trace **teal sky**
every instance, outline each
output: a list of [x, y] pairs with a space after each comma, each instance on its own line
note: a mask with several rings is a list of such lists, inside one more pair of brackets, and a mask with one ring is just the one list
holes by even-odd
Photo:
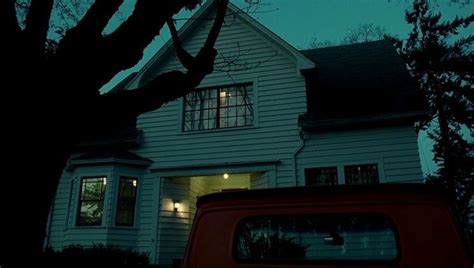
[[[315, 37], [320, 41], [328, 40], [334, 42], [340, 41], [349, 29], [353, 28], [363, 23], [372, 23], [383, 27], [390, 34], [405, 38], [410, 30], [410, 26], [405, 23], [404, 16], [405, 10], [411, 6], [413, 0], [261, 0], [263, 4], [258, 10], [250, 15], [296, 48], [305, 48], [311, 40]], [[119, 74], [101, 89], [101, 92], [106, 92], [129, 74], [140, 69], [160, 48], [169, 38], [168, 30], [164, 28], [160, 36], [156, 37], [154, 42], [150, 44], [145, 51], [143, 59], [134, 67]], [[444, 19], [451, 19], [457, 16], [466, 16], [474, 13], [474, 4], [467, 5], [451, 4], [449, 0], [433, 0], [436, 13], [440, 11]], [[432, 162], [431, 143], [422, 132], [419, 137], [420, 157], [424, 174], [431, 173], [436, 170], [436, 165]], [[126, 0], [121, 9], [122, 16], [126, 17], [133, 9], [134, 0]], [[186, 18], [191, 16], [193, 12], [183, 11], [177, 15], [178, 27], [184, 23]], [[245, 0], [231, 0], [231, 2], [241, 7], [246, 5]], [[474, 26], [470, 26], [464, 33], [474, 33]], [[118, 23], [110, 23], [109, 31], [116, 27]]]

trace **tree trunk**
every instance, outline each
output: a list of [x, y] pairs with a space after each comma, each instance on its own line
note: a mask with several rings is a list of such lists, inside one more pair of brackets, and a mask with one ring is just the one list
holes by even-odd
[[449, 129], [449, 124], [443, 103], [442, 97], [438, 95], [436, 98], [436, 108], [438, 112], [438, 122], [439, 126], [440, 142], [442, 149], [443, 158], [444, 166], [441, 175], [446, 181], [447, 190], [451, 201], [456, 201], [456, 184], [455, 179], [453, 157], [451, 156], [452, 152]]

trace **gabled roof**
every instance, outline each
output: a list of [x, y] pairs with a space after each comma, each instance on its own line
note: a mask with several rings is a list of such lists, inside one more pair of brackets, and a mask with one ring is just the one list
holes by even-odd
[[[415, 80], [410, 75], [404, 62], [397, 53], [395, 48], [389, 40], [370, 42], [300, 51], [316, 63], [316, 72], [307, 73], [306, 78], [314, 81], [307, 90], [309, 115], [304, 118], [305, 123], [300, 121], [300, 125], [320, 120], [363, 117], [371, 118], [371, 122], [376, 118], [387, 118], [379, 115], [396, 114], [411, 114], [411, 112], [424, 110], [423, 98]], [[333, 120], [330, 124], [336, 124]]]
[[[244, 11], [233, 4], [229, 2], [228, 7], [227, 14], [231, 13], [243, 20], [250, 27], [272, 42], [288, 54], [293, 57], [297, 65], [300, 70], [310, 69], [315, 67], [314, 62], [309, 59], [303, 54], [281, 38], [250, 16]], [[127, 84], [127, 88], [133, 88], [131, 87], [136, 86], [150, 78], [149, 73], [153, 71], [160, 61], [165, 58], [167, 54], [174, 53], [173, 41], [170, 39], [144, 66], [132, 80]], [[207, 15], [213, 11], [216, 3], [214, 0], [209, 0], [179, 29], [178, 33], [182, 40], [193, 34], [193, 30], [197, 28]]]
[[417, 88], [416, 84], [407, 71], [405, 64], [397, 53], [395, 48], [389, 39], [369, 42], [305, 50], [300, 52], [315, 62], [318, 70], [320, 85], [327, 89], [342, 89], [349, 88], [353, 89], [391, 87], [392, 88]]

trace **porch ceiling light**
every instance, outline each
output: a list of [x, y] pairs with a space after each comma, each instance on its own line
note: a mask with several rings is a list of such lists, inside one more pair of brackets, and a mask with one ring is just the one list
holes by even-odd
[[229, 174], [228, 173], [224, 173], [223, 176], [224, 179], [228, 179], [229, 178]]
[[181, 204], [177, 201], [173, 201], [173, 207], [175, 212], [178, 212], [179, 208]]

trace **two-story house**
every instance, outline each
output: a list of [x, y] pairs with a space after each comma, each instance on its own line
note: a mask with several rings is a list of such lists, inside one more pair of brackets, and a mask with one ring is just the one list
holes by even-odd
[[[71, 244], [86, 244], [99, 243], [122, 246], [149, 253], [151, 261], [166, 267], [182, 256], [193, 219], [196, 198], [207, 193], [232, 189], [247, 189], [296, 186], [302, 187], [326, 184], [363, 184], [409, 182], [422, 182], [422, 175], [414, 124], [423, 114], [419, 93], [406, 68], [390, 42], [383, 41], [299, 51], [235, 6], [229, 3], [225, 24], [215, 45], [218, 52], [214, 73], [208, 75], [195, 91], [154, 111], [139, 116], [134, 129], [119, 132], [102, 142], [85, 144], [70, 160], [60, 181], [48, 226], [46, 244], [56, 249]], [[171, 40], [137, 73], [124, 80], [115, 90], [132, 90], [163, 72], [183, 68], [176, 58]], [[213, 6], [209, 0], [180, 31], [185, 49], [194, 54], [198, 51], [212, 24]]]

